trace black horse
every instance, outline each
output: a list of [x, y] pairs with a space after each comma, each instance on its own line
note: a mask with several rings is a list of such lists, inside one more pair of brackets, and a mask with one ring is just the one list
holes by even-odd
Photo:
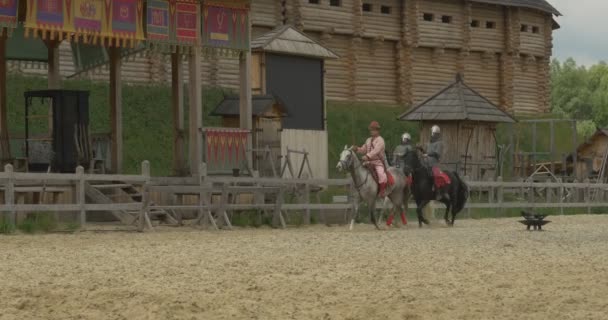
[[[420, 228], [423, 224], [429, 224], [428, 220], [422, 214], [423, 209], [433, 200], [438, 200], [446, 206], [444, 218], [448, 226], [453, 226], [456, 214], [463, 209], [468, 197], [468, 187], [456, 172], [444, 172], [449, 176], [451, 183], [438, 191], [434, 191], [434, 180], [430, 168], [423, 164], [420, 158], [421, 149], [409, 150], [404, 156], [404, 161], [405, 165], [403, 169], [406, 176], [412, 175], [412, 184], [411, 188], [413, 196], [417, 205], [417, 214]], [[451, 211], [451, 220], [447, 217]]]

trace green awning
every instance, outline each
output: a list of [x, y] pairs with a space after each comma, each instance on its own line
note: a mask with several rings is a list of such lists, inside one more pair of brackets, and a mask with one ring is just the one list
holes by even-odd
[[44, 42], [39, 38], [24, 38], [24, 29], [22, 25], [20, 25], [12, 31], [12, 35], [7, 38], [7, 43], [6, 56], [8, 60], [30, 61], [43, 62], [48, 62], [48, 51]]

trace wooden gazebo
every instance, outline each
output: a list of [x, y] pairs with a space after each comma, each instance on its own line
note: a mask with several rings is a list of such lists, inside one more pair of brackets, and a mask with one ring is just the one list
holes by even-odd
[[[93, 60], [89, 55], [100, 56], [99, 51], [91, 53], [91, 48], [102, 48], [103, 63], [108, 63], [110, 71], [110, 101], [112, 172], [122, 172], [123, 148], [121, 74], [121, 60], [128, 54], [143, 50], [157, 50], [171, 55], [172, 75], [172, 109], [174, 128], [174, 172], [196, 174], [202, 159], [203, 137], [201, 77], [201, 60], [203, 54], [239, 55], [240, 64], [240, 129], [250, 131], [252, 126], [251, 99], [250, 7], [250, 0], [85, 0], [78, 1], [65, 0], [15, 0], [4, 2], [0, 10], [0, 142], [3, 161], [10, 158], [6, 94], [6, 58], [19, 59], [19, 55], [7, 58], [7, 43], [10, 36], [17, 37], [44, 44], [47, 48], [48, 80], [49, 89], [61, 89], [58, 48], [61, 41], [70, 41], [78, 54], [77, 61]], [[188, 145], [185, 138], [182, 59], [188, 59], [189, 87], [189, 120]], [[184, 157], [186, 145], [189, 146], [189, 171]], [[250, 150], [251, 138], [244, 142]], [[252, 158], [247, 154], [248, 162]]]
[[457, 74], [455, 81], [424, 101], [398, 117], [401, 121], [422, 121], [421, 142], [424, 146], [430, 141], [431, 127], [436, 124], [440, 126], [444, 145], [442, 164], [446, 169], [455, 170], [473, 180], [481, 180], [495, 177], [497, 166], [497, 153], [495, 132], [497, 123], [512, 123], [517, 122], [514, 118], [464, 83], [462, 76]]

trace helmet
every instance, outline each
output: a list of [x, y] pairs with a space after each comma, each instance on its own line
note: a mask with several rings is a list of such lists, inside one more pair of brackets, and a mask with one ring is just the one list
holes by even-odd
[[401, 137], [401, 139], [402, 141], [411, 140], [411, 136], [410, 134], [406, 132], [407, 133], [404, 133]]
[[431, 131], [432, 134], [439, 133], [440, 133], [440, 129], [439, 126], [435, 125], [433, 125]]
[[381, 128], [379, 123], [376, 121], [372, 121], [369, 126], [368, 129], [373, 130], [371, 129], [375, 129], [377, 130]]

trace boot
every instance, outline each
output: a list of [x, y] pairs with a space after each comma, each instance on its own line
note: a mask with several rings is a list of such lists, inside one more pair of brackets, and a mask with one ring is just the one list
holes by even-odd
[[379, 190], [378, 195], [380, 198], [384, 198], [386, 196], [384, 195], [387, 184], [385, 183], [381, 183], [379, 186]]
[[394, 216], [392, 213], [388, 218], [386, 222], [387, 226], [390, 226], [388, 227], [392, 226], [394, 218]]

